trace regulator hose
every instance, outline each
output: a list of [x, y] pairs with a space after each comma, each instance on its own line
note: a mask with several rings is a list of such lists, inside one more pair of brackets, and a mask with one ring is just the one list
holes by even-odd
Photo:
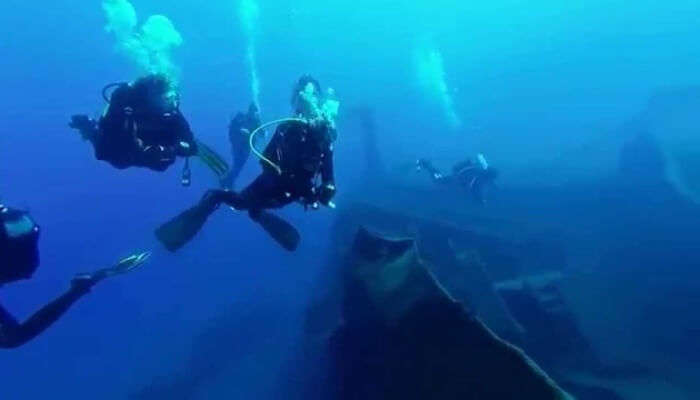
[[107, 92], [111, 89], [122, 85], [129, 84], [126, 82], [115, 82], [107, 85], [103, 87], [102, 92], [102, 96], [106, 103], [110, 104], [110, 97], [109, 97]]
[[261, 125], [252, 132], [249, 136], [249, 144], [250, 148], [254, 155], [264, 162], [271, 166], [279, 175], [282, 175], [282, 171], [280, 167], [272, 161], [267, 158], [255, 148], [254, 143], [254, 139], [257, 134], [264, 129], [270, 126], [275, 125], [286, 122], [296, 122], [307, 123], [306, 119], [296, 118], [284, 118], [282, 119], [274, 120]]

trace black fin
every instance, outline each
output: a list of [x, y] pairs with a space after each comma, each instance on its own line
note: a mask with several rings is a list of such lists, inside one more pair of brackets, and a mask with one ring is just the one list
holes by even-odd
[[262, 210], [253, 220], [255, 221], [278, 243], [285, 249], [292, 252], [297, 249], [300, 241], [300, 235], [296, 228], [285, 220], [271, 213]]
[[217, 177], [219, 180], [223, 178], [229, 170], [229, 166], [227, 162], [223, 158], [210, 147], [203, 143], [197, 140], [198, 158], [207, 165], [210, 169]]
[[208, 218], [215, 209], [204, 202], [201, 202], [195, 206], [186, 210], [174, 218], [160, 226], [155, 232], [156, 237], [169, 251], [174, 252], [178, 250], [190, 241], [201, 229]]

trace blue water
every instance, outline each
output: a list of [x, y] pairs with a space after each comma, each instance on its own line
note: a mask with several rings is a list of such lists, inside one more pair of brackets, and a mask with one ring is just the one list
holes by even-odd
[[[333, 211], [305, 213], [294, 205], [283, 212], [299, 229], [305, 239], [296, 254], [283, 253], [247, 217], [220, 211], [196, 240], [177, 255], [166, 253], [152, 237], [153, 228], [195, 201], [216, 182], [202, 166], [195, 166], [192, 188], [180, 187], [178, 165], [161, 174], [139, 169], [120, 171], [94, 159], [91, 148], [66, 126], [71, 114], [87, 112], [96, 116], [103, 106], [99, 91], [105, 83], [136, 78], [138, 72], [130, 62], [115, 52], [114, 38], [104, 31], [105, 20], [99, 2], [78, 0], [69, 3], [4, 0], [0, 21], [0, 195], [4, 202], [29, 209], [44, 231], [40, 242], [42, 265], [33, 280], [2, 287], [2, 305], [23, 318], [66, 289], [72, 274], [104, 266], [135, 249], [154, 250], [150, 265], [137, 273], [99, 285], [51, 329], [27, 346], [0, 354], [0, 379], [3, 399], [122, 399], [152, 378], [176, 369], [189, 354], [192, 338], [211, 320], [230, 308], [266, 311], [258, 332], [275, 345], [258, 345], [260, 361], [269, 362], [293, 343], [315, 278], [323, 264]], [[388, 165], [398, 165], [425, 155], [446, 164], [481, 150], [505, 171], [502, 183], [560, 182], [584, 175], [602, 175], [609, 166], [599, 152], [578, 151], [588, 143], [606, 143], [617, 127], [642, 109], [655, 88], [700, 83], [700, 4], [696, 0], [640, 1], [604, 0], [548, 1], [495, 0], [490, 2], [338, 0], [332, 2], [263, 0], [257, 45], [263, 119], [287, 116], [290, 86], [301, 73], [310, 73], [339, 93], [344, 109], [369, 104], [377, 109], [380, 147]], [[244, 59], [246, 41], [241, 33], [234, 0], [160, 2], [151, 0], [132, 0], [140, 16], [163, 13], [173, 21], [185, 40], [173, 56], [181, 71], [182, 109], [199, 138], [228, 155], [226, 128], [229, 116], [250, 102], [248, 72]], [[442, 53], [448, 85], [463, 126], [451, 129], [439, 105], [417, 85], [412, 56], [417, 44], [429, 39]], [[352, 122], [341, 120], [336, 162], [340, 206], [344, 197], [360, 193], [361, 141]], [[263, 394], [276, 374], [271, 366], [245, 376], [205, 398], [248, 398]], [[247, 182], [258, 173], [258, 165], [250, 162], [239, 181]], [[284, 315], [283, 332], [273, 314]], [[533, 177], [529, 170], [545, 171]]]

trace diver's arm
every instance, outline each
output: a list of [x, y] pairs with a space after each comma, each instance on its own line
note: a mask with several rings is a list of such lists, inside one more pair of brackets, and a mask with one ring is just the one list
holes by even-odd
[[53, 301], [43, 307], [23, 323], [19, 323], [0, 305], [0, 348], [15, 348], [25, 344], [43, 332], [58, 320], [76, 301], [89, 292], [91, 285], [78, 285], [74, 284], [68, 291]]
[[178, 142], [176, 145], [175, 152], [178, 156], [184, 157], [195, 156], [198, 152], [197, 144], [189, 124], [185, 117], [178, 111], [175, 117], [175, 132]]
[[99, 133], [97, 121], [84, 114], [79, 114], [71, 116], [71, 121], [68, 123], [69, 127], [78, 131], [84, 141], [85, 140], [90, 141], [91, 143], [95, 141]]
[[177, 156], [186, 157], [197, 155], [198, 151], [198, 147], [196, 142], [187, 122], [181, 114], [177, 113], [169, 123], [169, 125], [163, 127], [168, 132], [175, 137], [174, 144], [172, 140], [165, 144], [157, 144], [147, 145], [137, 138], [135, 139], [136, 147], [132, 152], [133, 165], [149, 168], [156, 171], [164, 171], [175, 162]]
[[125, 104], [124, 98], [127, 94], [121, 93], [127, 89], [118, 88], [112, 96], [112, 102], [105, 113], [100, 119], [98, 125], [100, 133], [93, 142], [95, 150], [95, 155], [98, 160], [103, 160], [108, 162], [117, 168], [122, 169], [138, 164], [137, 153], [142, 150], [135, 133], [137, 128], [133, 115], [133, 110]]
[[176, 159], [176, 155], [175, 151], [172, 147], [155, 145], [149, 145], [145, 146], [141, 145], [132, 155], [133, 165], [148, 168], [160, 172], [165, 171], [168, 167], [174, 163]]
[[433, 182], [440, 184], [445, 184], [450, 182], [454, 179], [452, 175], [446, 176], [441, 173], [439, 169], [434, 166], [431, 161], [424, 159], [418, 159], [418, 166], [428, 172]]
[[136, 164], [135, 152], [139, 151], [138, 144], [135, 139], [122, 130], [114, 131], [102, 129], [101, 133], [94, 142], [95, 157], [99, 160], [106, 161], [118, 169], [124, 169]]

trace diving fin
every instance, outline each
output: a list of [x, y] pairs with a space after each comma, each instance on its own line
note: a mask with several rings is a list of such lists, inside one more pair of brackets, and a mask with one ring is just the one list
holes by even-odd
[[174, 218], [160, 226], [155, 232], [157, 238], [169, 251], [174, 252], [178, 250], [190, 241], [201, 229], [216, 207], [211, 205], [205, 198], [196, 205], [186, 210]]
[[130, 273], [143, 265], [151, 256], [151, 252], [139, 252], [141, 253], [136, 253], [122, 259], [114, 265], [110, 267], [101, 269], [90, 273], [85, 273], [77, 274], [74, 279], [74, 282], [83, 281], [89, 281], [93, 284], [104, 279], [119, 275]]
[[144, 264], [151, 256], [151, 252], [142, 252], [140, 253], [136, 253], [122, 259], [118, 263], [111, 267], [104, 270], [104, 274], [109, 277], [128, 273], [138, 268]]
[[217, 153], [210, 147], [203, 143], [197, 140], [197, 148], [198, 150], [197, 155], [200, 160], [206, 165], [208, 166], [217, 177], [219, 181], [225, 176], [229, 169], [228, 163]]
[[300, 240], [300, 233], [289, 222], [267, 211], [262, 211], [254, 217], [251, 218], [256, 222], [279, 244], [285, 249], [291, 252], [295, 251], [298, 247]]

